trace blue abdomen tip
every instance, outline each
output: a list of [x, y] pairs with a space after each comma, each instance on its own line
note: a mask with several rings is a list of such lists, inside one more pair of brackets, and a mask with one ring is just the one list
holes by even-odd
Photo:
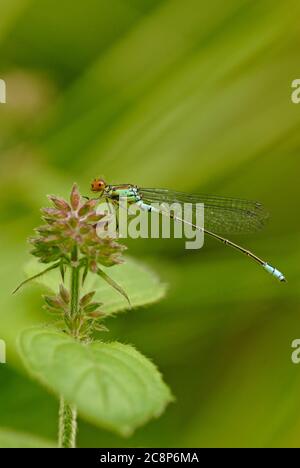
[[272, 266], [267, 263], [266, 262], [263, 266], [265, 270], [269, 272], [269, 273], [275, 277], [280, 281], [282, 282], [286, 282], [286, 279], [284, 275], [278, 270]]

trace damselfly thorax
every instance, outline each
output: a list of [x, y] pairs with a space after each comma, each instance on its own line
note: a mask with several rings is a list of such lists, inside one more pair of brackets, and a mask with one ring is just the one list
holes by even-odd
[[91, 190], [96, 193], [98, 193], [98, 198], [107, 198], [118, 202], [122, 198], [126, 198], [128, 202], [130, 201], [135, 202], [139, 201], [141, 198], [139, 194], [139, 190], [137, 186], [130, 184], [121, 184], [111, 185], [107, 184], [103, 179], [95, 179], [91, 184]]

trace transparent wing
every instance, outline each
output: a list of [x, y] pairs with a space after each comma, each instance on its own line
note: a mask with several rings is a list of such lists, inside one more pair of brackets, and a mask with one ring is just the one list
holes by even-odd
[[169, 204], [176, 203], [182, 204], [187, 203], [191, 203], [195, 205], [194, 210], [196, 209], [196, 203], [204, 203], [204, 224], [205, 228], [212, 231], [220, 234], [253, 232], [261, 229], [264, 225], [268, 217], [268, 213], [265, 210], [262, 204], [256, 201], [247, 200], [200, 194], [196, 195], [162, 189], [140, 188], [139, 191], [144, 202], [149, 204], [158, 203], [165, 203]]

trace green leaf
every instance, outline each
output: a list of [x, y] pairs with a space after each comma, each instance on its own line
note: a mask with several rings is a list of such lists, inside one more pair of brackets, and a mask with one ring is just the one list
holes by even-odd
[[0, 428], [0, 448], [52, 448], [56, 447], [55, 442], [49, 441], [33, 435], [19, 432], [10, 429], [4, 428]]
[[[159, 300], [165, 295], [166, 285], [161, 283], [157, 275], [151, 269], [132, 259], [127, 257], [125, 263], [109, 268], [102, 267], [101, 271], [106, 277], [106, 281], [102, 281], [97, 274], [89, 273], [82, 290], [83, 294], [92, 290], [96, 290], [95, 300], [103, 303], [103, 311], [108, 314], [119, 312], [130, 308], [126, 298], [120, 295], [120, 290], [116, 291], [114, 287], [107, 283], [107, 278], [108, 274], [113, 284], [118, 285], [121, 290], [126, 292], [126, 294], [130, 299], [131, 307], [133, 308], [153, 303]], [[58, 270], [53, 270], [44, 275], [38, 277], [33, 281], [56, 293], [60, 281], [60, 275]], [[25, 265], [25, 275], [30, 277], [36, 275], [42, 269], [42, 265], [35, 259], [33, 259]], [[67, 285], [70, 278], [66, 278]]]
[[112, 430], [122, 435], [130, 435], [135, 428], [160, 415], [172, 398], [170, 391], [164, 382], [154, 364], [132, 347], [117, 342], [105, 343], [101, 342], [81, 343], [63, 333], [53, 329], [35, 327], [23, 331], [19, 340], [20, 353], [30, 373], [58, 395], [62, 394], [66, 399], [76, 405], [81, 416], [91, 422], [102, 427]]

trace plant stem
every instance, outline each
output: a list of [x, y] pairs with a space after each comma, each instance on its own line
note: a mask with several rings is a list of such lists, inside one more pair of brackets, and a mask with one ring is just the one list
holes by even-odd
[[78, 256], [77, 247], [74, 247], [72, 254], [71, 278], [71, 282], [70, 315], [72, 320], [73, 318], [73, 325], [75, 325], [75, 329], [71, 330], [74, 332], [76, 329], [76, 325], [78, 312], [79, 290], [80, 285], [79, 280], [79, 275]]
[[[61, 395], [60, 401], [59, 418], [59, 448], [76, 448], [77, 417], [76, 407], [67, 403]], [[76, 338], [78, 333], [78, 327], [80, 322], [80, 318], [78, 315], [79, 309], [80, 277], [80, 269], [78, 265], [78, 251], [77, 247], [74, 247], [71, 259], [71, 275], [70, 298], [70, 322], [71, 320], [70, 334]]]
[[65, 401], [63, 397], [60, 398], [59, 421], [59, 448], [75, 448], [76, 446], [77, 417], [77, 412], [75, 407], [69, 404]]

